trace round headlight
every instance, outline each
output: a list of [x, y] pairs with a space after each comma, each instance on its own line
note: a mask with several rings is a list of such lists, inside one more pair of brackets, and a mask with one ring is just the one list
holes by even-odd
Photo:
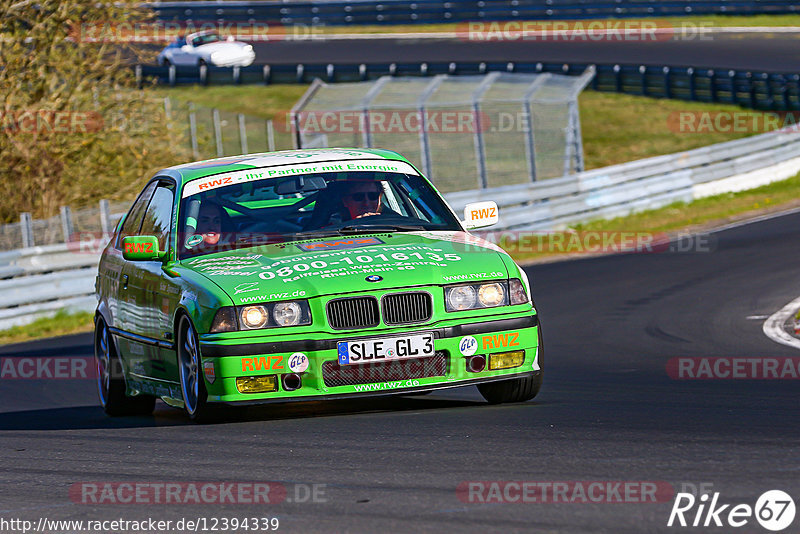
[[497, 283], [493, 283], [491, 284], [485, 284], [480, 287], [478, 293], [478, 299], [481, 305], [485, 307], [492, 307], [502, 305], [505, 297], [505, 292], [503, 286]]
[[264, 327], [268, 320], [268, 315], [265, 308], [262, 306], [247, 306], [242, 309], [241, 316], [242, 322], [246, 327], [251, 329]]
[[301, 308], [296, 302], [284, 302], [276, 304], [273, 310], [273, 317], [276, 323], [280, 326], [293, 326], [298, 324], [301, 319]]
[[474, 307], [476, 298], [476, 293], [473, 287], [469, 286], [457, 286], [450, 289], [447, 296], [448, 303], [451, 309], [456, 310], [464, 310]]

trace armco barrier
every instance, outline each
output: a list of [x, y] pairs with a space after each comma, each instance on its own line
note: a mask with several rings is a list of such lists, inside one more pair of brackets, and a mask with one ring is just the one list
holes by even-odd
[[82, 250], [74, 243], [33, 247], [0, 253], [0, 319], [0, 330], [32, 322], [36, 317], [53, 313], [62, 309], [70, 311], [92, 311], [96, 308], [95, 283], [99, 253], [102, 243], [96, 242]]
[[[800, 74], [790, 72], [786, 74], [671, 66], [660, 66], [601, 64], [595, 65], [596, 74], [590, 85], [595, 90], [695, 101], [729, 103], [755, 109], [774, 110], [800, 110]], [[418, 62], [414, 63], [335, 64], [293, 64], [255, 65], [239, 69], [224, 68], [136, 65], [136, 73], [140, 86], [152, 79], [164, 84], [255, 84], [310, 83], [317, 77], [328, 83], [362, 81], [384, 76], [433, 76], [438, 74], [469, 75], [497, 72], [536, 73], [546, 72], [579, 75], [591, 65], [579, 64], [529, 62]]]
[[661, 207], [679, 201], [689, 201], [711, 195], [753, 188], [790, 177], [800, 172], [800, 131], [795, 129], [736, 140], [684, 152], [641, 160], [583, 172], [571, 176], [528, 184], [459, 192], [446, 195], [447, 202], [460, 214], [467, 203], [484, 200], [495, 200], [500, 208], [500, 223], [491, 230], [552, 230], [577, 222], [628, 215], [632, 212]]
[[[446, 195], [447, 202], [460, 214], [467, 203], [483, 200], [495, 200], [500, 207], [500, 222], [490, 230], [552, 230], [577, 222], [621, 216], [637, 211], [659, 207], [678, 201], [688, 201], [720, 193], [748, 189], [790, 177], [800, 172], [800, 128], [794, 130], [769, 133], [669, 155], [661, 156], [583, 172], [568, 177], [544, 180], [528, 184], [457, 192]], [[94, 283], [98, 258], [99, 242], [95, 248], [76, 249], [76, 244], [37, 247], [0, 253], [0, 298], [0, 330], [32, 321], [36, 316], [56, 311], [61, 308], [91, 310], [95, 308]]]
[[320, 1], [225, 1], [157, 2], [145, 4], [154, 9], [159, 20], [167, 22], [178, 21], [246, 22], [251, 21], [294, 24], [359, 25], [423, 24], [471, 21], [518, 20], [550, 20], [722, 14], [731, 15], [780, 14], [800, 12], [800, 8], [794, 0], [643, 0], [476, 0], [384, 0]]

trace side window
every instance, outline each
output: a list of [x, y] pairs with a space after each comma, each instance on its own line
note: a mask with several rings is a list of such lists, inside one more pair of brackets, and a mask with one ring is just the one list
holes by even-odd
[[137, 199], [129, 211], [126, 217], [118, 237], [117, 248], [120, 248], [123, 238], [132, 235], [139, 235], [139, 229], [141, 225], [144, 213], [156, 186], [156, 182], [152, 182], [146, 187]]
[[141, 235], [153, 235], [157, 237], [159, 242], [159, 249], [163, 251], [167, 249], [169, 236], [171, 227], [171, 219], [174, 199], [172, 187], [165, 184], [161, 184], [156, 188], [148, 207], [144, 215], [142, 226], [140, 232]]

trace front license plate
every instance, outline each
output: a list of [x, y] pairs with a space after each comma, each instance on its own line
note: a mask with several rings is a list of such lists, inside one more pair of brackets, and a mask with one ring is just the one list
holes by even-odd
[[431, 356], [435, 354], [433, 333], [422, 333], [408, 336], [379, 338], [353, 341], [338, 341], [338, 360], [340, 365], [372, 363], [381, 361], [418, 358]]

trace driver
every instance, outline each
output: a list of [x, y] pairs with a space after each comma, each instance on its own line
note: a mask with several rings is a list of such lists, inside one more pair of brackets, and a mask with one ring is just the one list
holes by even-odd
[[201, 204], [198, 214], [196, 233], [202, 235], [203, 241], [201, 246], [208, 247], [214, 247], [219, 244], [222, 228], [223, 209], [219, 204], [207, 201]]
[[372, 181], [356, 181], [354, 182], [347, 182], [344, 190], [342, 194], [342, 203], [348, 211], [351, 219], [356, 219], [364, 217], [377, 215], [381, 214], [383, 189], [380, 182]]

